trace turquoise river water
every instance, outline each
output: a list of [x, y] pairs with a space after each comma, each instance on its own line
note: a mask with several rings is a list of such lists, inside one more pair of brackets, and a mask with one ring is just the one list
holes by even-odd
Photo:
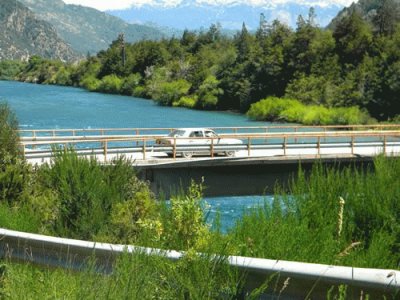
[[[22, 129], [55, 129], [74, 128], [78, 129], [99, 128], [164, 128], [187, 127], [216, 127], [265, 126], [269, 124], [247, 120], [245, 116], [232, 113], [201, 111], [192, 110], [181, 108], [164, 107], [157, 105], [154, 101], [124, 96], [91, 93], [82, 89], [67, 87], [39, 85], [7, 81], [0, 81], [0, 102], [7, 102], [16, 114]], [[212, 223], [218, 210], [223, 231], [229, 229], [245, 211], [251, 209], [271, 200], [271, 196], [241, 196], [239, 197], [220, 197], [206, 198], [209, 207], [208, 221]]]

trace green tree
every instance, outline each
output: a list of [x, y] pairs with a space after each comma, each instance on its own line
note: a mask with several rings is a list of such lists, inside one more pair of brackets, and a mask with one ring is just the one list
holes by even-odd
[[393, 0], [380, 0], [378, 9], [376, 10], [376, 14], [373, 19], [373, 22], [379, 34], [384, 35], [391, 35], [394, 33], [397, 23], [400, 19], [399, 3]]
[[298, 100], [305, 104], [313, 104], [329, 106], [333, 105], [337, 95], [337, 87], [331, 82], [324, 77], [320, 76], [313, 76], [315, 75], [305, 76], [303, 75], [290, 83], [287, 87], [285, 97]]
[[348, 16], [346, 16], [339, 21], [334, 30], [333, 35], [336, 41], [336, 50], [342, 63], [354, 65], [358, 65], [363, 60], [364, 56], [370, 51], [372, 39], [372, 30], [370, 25], [364, 21], [360, 15], [354, 11]]
[[219, 87], [219, 82], [214, 75], [209, 75], [203, 82], [200, 86], [197, 92], [198, 96], [198, 102], [197, 102], [202, 108], [209, 109], [213, 109], [217, 106], [218, 100], [218, 96], [222, 94], [223, 90]]

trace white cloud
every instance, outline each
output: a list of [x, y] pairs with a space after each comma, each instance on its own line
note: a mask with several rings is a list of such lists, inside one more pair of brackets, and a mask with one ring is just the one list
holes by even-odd
[[[91, 7], [95, 8], [102, 11], [109, 10], [116, 10], [127, 9], [131, 7], [140, 7], [146, 4], [149, 5], [158, 6], [173, 7], [178, 5], [185, 0], [62, 0], [68, 4], [74, 4]], [[315, 6], [325, 7], [331, 5], [349, 6], [354, 0], [190, 0], [194, 3], [214, 5], [219, 5], [240, 4], [238, 3], [249, 4], [255, 6], [270, 6], [288, 3], [294, 3]]]

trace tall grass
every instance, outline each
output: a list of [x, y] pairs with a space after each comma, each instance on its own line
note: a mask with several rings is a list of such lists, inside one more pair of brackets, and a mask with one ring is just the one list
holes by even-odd
[[41, 268], [28, 264], [23, 265], [7, 263], [3, 264], [0, 269], [0, 294], [2, 298], [13, 299], [41, 299], [45, 298], [58, 299], [216, 299], [220, 298], [227, 299], [235, 299], [240, 290], [241, 284], [241, 278], [237, 271], [227, 265], [224, 257], [199, 256], [190, 254], [175, 263], [161, 256], [137, 253], [132, 255], [126, 254], [119, 258], [115, 264], [112, 273], [104, 274], [97, 271], [93, 264], [79, 272], [69, 270]]
[[320, 164], [315, 165], [308, 178], [301, 171], [291, 184], [289, 194], [277, 191], [273, 203], [246, 215], [230, 233], [239, 249], [241, 255], [331, 264], [347, 265], [361, 267], [390, 268], [399, 268], [400, 258], [400, 227], [397, 221], [400, 215], [400, 189], [399, 185], [400, 159], [392, 159], [379, 157], [374, 164], [365, 170], [354, 168], [324, 167]]

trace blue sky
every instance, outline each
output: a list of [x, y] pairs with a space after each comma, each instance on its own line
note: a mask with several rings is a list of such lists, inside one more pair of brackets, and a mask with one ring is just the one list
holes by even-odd
[[[102, 11], [109, 10], [116, 10], [127, 9], [133, 7], [139, 7], [145, 5], [164, 6], [169, 7], [178, 5], [182, 2], [188, 0], [62, 0], [68, 4], [76, 4], [95, 8]], [[330, 5], [349, 6], [354, 0], [190, 0], [194, 3], [215, 5], [219, 5], [217, 6], [239, 3], [257, 6], [271, 6], [288, 3], [294, 3], [307, 5], [325, 7]]]

